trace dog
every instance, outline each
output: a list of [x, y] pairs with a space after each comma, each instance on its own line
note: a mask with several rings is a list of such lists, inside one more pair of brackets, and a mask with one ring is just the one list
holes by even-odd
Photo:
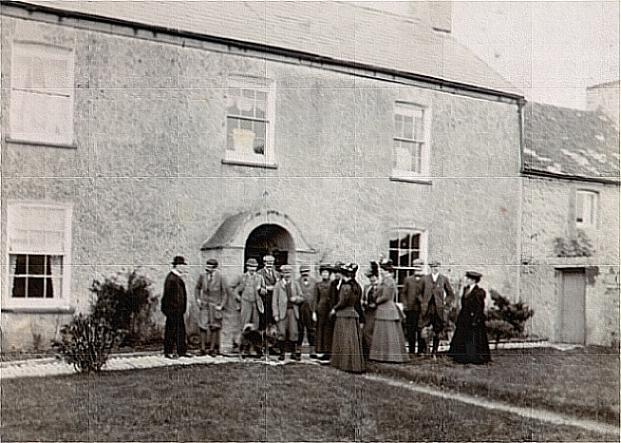
[[425, 344], [426, 348], [423, 352], [427, 354], [431, 351], [432, 347], [433, 339], [435, 337], [435, 333], [432, 326], [430, 325], [429, 325], [421, 329], [421, 336]]
[[257, 357], [262, 357], [263, 353], [263, 336], [261, 332], [254, 328], [254, 325], [251, 323], [247, 323], [244, 327], [242, 331], [240, 343], [239, 348], [241, 357], [245, 358], [249, 356], [254, 352]]

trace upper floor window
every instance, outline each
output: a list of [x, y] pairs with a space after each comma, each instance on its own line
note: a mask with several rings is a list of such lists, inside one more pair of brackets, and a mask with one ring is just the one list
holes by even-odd
[[396, 102], [395, 106], [394, 117], [393, 158], [393, 174], [396, 176], [402, 176], [406, 177], [410, 176], [429, 176], [429, 140], [430, 112], [429, 108], [407, 103]]
[[48, 308], [52, 306], [66, 306], [68, 298], [71, 231], [71, 207], [67, 206], [33, 203], [9, 203], [7, 224], [8, 242], [8, 283], [6, 305], [13, 307], [37, 307]]
[[12, 49], [11, 89], [10, 104], [10, 135], [12, 139], [31, 142], [65, 144], [74, 144], [73, 117], [74, 87], [74, 52], [70, 49], [43, 44], [24, 42], [15, 42]]
[[274, 162], [273, 147], [271, 142], [273, 118], [272, 105], [273, 95], [271, 81], [265, 78], [243, 77], [235, 77], [229, 79], [227, 95], [227, 136], [226, 159], [229, 160], [263, 164]]
[[598, 203], [598, 193], [596, 192], [584, 190], [578, 190], [576, 193], [576, 226], [581, 227], [596, 227], [597, 223]]
[[396, 276], [396, 282], [400, 290], [405, 279], [414, 272], [413, 262], [418, 259], [426, 260], [427, 252], [427, 240], [425, 231], [410, 229], [396, 229], [391, 234], [389, 241], [389, 257], [392, 261], [395, 269]]

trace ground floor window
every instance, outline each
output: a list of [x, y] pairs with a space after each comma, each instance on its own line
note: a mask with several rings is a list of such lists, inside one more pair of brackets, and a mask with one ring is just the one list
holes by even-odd
[[10, 307], [46, 307], [66, 305], [68, 297], [68, 266], [70, 259], [71, 217], [71, 206], [39, 203], [10, 202], [8, 206], [7, 232], [8, 254], [7, 290], [8, 298], [3, 301]]
[[426, 261], [427, 238], [425, 231], [412, 229], [400, 229], [392, 231], [389, 241], [389, 257], [394, 264], [396, 281], [399, 289], [400, 290], [406, 277], [414, 273], [414, 269], [413, 264], [414, 260], [419, 259]]

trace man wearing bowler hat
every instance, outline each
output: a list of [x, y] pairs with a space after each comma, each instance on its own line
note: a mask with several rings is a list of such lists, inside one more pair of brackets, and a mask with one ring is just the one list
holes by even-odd
[[[184, 257], [177, 256], [173, 259], [171, 272], [166, 277], [163, 294], [161, 302], [161, 309], [166, 318], [164, 344], [164, 351], [166, 358], [189, 357], [193, 357], [187, 352], [186, 335], [184, 317], [187, 306], [187, 295], [183, 276], [187, 274], [186, 267], [187, 263]], [[174, 351], [176, 346], [176, 354]]]

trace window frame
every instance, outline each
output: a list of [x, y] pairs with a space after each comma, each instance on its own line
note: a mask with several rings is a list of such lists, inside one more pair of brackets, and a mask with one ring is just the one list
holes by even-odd
[[[390, 241], [395, 237], [399, 239], [408, 234], [411, 235], [420, 235], [419, 252], [419, 258], [423, 260], [423, 269], [426, 265], [428, 260], [428, 230], [416, 227], [395, 227], [387, 231], [385, 240], [388, 245], [387, 252], [388, 250], [388, 258], [390, 258], [390, 252], [396, 249], [390, 247]], [[408, 276], [412, 275], [414, 269], [412, 265], [406, 266], [402, 266], [398, 263], [393, 263], [393, 267], [395, 270], [395, 281], [399, 293], [400, 293], [403, 285], [399, 284], [397, 270], [405, 270]], [[406, 250], [399, 247], [398, 246], [397, 251]], [[410, 248], [410, 253], [415, 250]]]
[[[12, 45], [11, 58], [11, 77], [9, 107], [9, 140], [13, 142], [21, 142], [29, 144], [75, 147], [75, 124], [74, 120], [75, 104], [75, 52], [74, 48], [50, 44], [42, 42], [23, 40], [14, 40]], [[63, 97], [68, 100], [68, 111], [66, 125], [69, 130], [67, 134], [38, 133], [31, 128], [26, 132], [17, 132], [16, 127], [22, 116], [16, 112], [18, 107], [17, 100], [19, 93], [47, 95], [57, 97]], [[69, 87], [65, 88], [55, 87], [49, 87], [47, 92], [35, 92], [38, 88], [18, 88], [14, 79], [22, 75], [18, 71], [16, 59], [20, 55], [39, 57], [45, 60], [65, 60], [69, 68], [66, 74]], [[51, 55], [50, 51], [55, 51]]]
[[[575, 209], [575, 214], [574, 218], [575, 224], [577, 228], [597, 229], [599, 220], [599, 201], [600, 199], [599, 192], [591, 189], [577, 188], [575, 194], [574, 199]], [[586, 222], [584, 219], [585, 212], [584, 203], [586, 201], [583, 196], [583, 210], [582, 214], [578, 214], [578, 200], [580, 194], [587, 195], [592, 197], [591, 215], [592, 221]], [[581, 215], [583, 220], [578, 222], [578, 216]]]
[[[392, 123], [393, 123], [392, 133], [391, 158], [391, 165], [392, 177], [398, 179], [430, 179], [430, 170], [431, 148], [430, 144], [431, 136], [431, 117], [432, 113], [431, 106], [415, 102], [398, 100], [394, 102]], [[410, 143], [418, 143], [422, 144], [420, 160], [421, 168], [420, 172], [409, 170], [405, 170], [397, 169], [395, 163], [395, 141]], [[411, 139], [405, 138], [396, 135], [395, 119], [397, 115], [403, 115], [415, 117], [415, 113], [420, 110], [423, 114], [423, 135], [422, 139]]]
[[[229, 114], [228, 107], [228, 103], [225, 107], [225, 142], [223, 162], [241, 165], [252, 166], [275, 167], [276, 163], [274, 144], [275, 104], [275, 81], [267, 76], [263, 77], [239, 74], [235, 74], [228, 77], [225, 95], [225, 102], [228, 102], [231, 88], [246, 89], [263, 92], [266, 94], [266, 100], [265, 119]], [[229, 118], [235, 118], [240, 120], [259, 121], [265, 122], [265, 143], [264, 154], [251, 154], [229, 150], [228, 139], [229, 130], [228, 123]]]
[[[2, 301], [3, 307], [13, 309], [44, 310], [55, 309], [63, 310], [71, 308], [71, 255], [73, 204], [69, 203], [46, 202], [14, 200], [7, 200], [7, 225], [6, 251], [5, 255], [6, 261], [6, 267], [4, 271], [4, 296]], [[55, 290], [54, 298], [40, 298], [36, 297], [26, 298], [14, 298], [10, 292], [11, 283], [8, 278], [12, 274], [10, 268], [10, 255], [33, 255], [56, 256], [60, 255], [53, 252], [47, 251], [23, 250], [11, 251], [11, 239], [13, 230], [12, 225], [13, 211], [18, 211], [24, 208], [41, 208], [51, 210], [62, 210], [64, 214], [64, 229], [62, 263], [62, 278], [59, 295]]]

